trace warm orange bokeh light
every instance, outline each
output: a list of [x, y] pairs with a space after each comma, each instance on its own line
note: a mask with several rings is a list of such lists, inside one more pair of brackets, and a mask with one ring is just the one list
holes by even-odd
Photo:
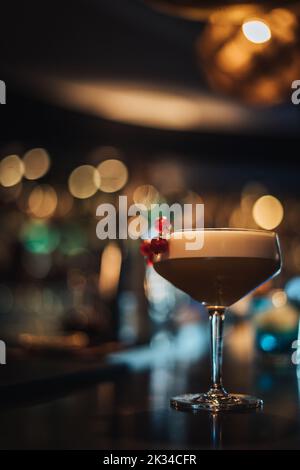
[[110, 193], [115, 192], [123, 188], [127, 182], [128, 176], [128, 171], [126, 165], [122, 161], [115, 159], [109, 159], [100, 163], [98, 167], [98, 171], [100, 175], [100, 179], [101, 181], [100, 185], [100, 189], [104, 192]]
[[35, 180], [45, 175], [48, 171], [50, 167], [50, 158], [46, 150], [42, 148], [35, 148], [25, 153], [23, 160], [25, 168], [24, 173], [25, 178], [31, 180]]
[[284, 214], [283, 206], [279, 200], [273, 196], [269, 195], [265, 195], [258, 199], [254, 205], [253, 210], [253, 217], [255, 221], [260, 227], [264, 229], [271, 230], [277, 227], [281, 222], [283, 218]]
[[94, 195], [100, 186], [100, 181], [101, 181], [99, 172], [91, 165], [82, 165], [73, 170], [69, 177], [68, 183], [70, 192], [74, 197], [81, 199], [85, 199], [90, 197]]
[[13, 186], [17, 184], [21, 181], [24, 174], [24, 165], [21, 159], [16, 155], [9, 155], [3, 159], [0, 163], [0, 184], [5, 187], [9, 187]]

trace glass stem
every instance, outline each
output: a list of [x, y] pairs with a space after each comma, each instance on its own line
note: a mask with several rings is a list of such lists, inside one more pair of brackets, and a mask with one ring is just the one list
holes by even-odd
[[225, 314], [225, 308], [209, 308], [209, 314], [211, 337], [211, 387], [210, 392], [224, 395], [226, 392], [223, 387], [222, 380], [222, 366], [223, 344], [223, 330]]

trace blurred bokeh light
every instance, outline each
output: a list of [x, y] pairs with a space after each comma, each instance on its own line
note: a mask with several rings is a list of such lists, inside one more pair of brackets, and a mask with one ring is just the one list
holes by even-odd
[[10, 187], [18, 184], [21, 180], [24, 174], [24, 165], [22, 161], [19, 156], [15, 155], [9, 155], [1, 160], [0, 165], [0, 183], [5, 187]]
[[98, 171], [100, 175], [100, 188], [103, 192], [112, 193], [118, 191], [124, 187], [127, 182], [128, 176], [128, 170], [123, 162], [115, 159], [109, 159], [100, 163], [98, 167]]
[[29, 180], [35, 180], [44, 176], [48, 171], [50, 167], [50, 159], [49, 155], [45, 149], [41, 148], [34, 148], [25, 153], [23, 158], [24, 166], [24, 176]]
[[81, 199], [85, 199], [90, 197], [94, 195], [99, 188], [101, 180], [99, 172], [91, 165], [81, 165], [72, 171], [72, 173], [70, 174], [68, 183], [70, 192], [74, 197]]
[[255, 204], [253, 208], [253, 216], [255, 221], [260, 228], [271, 230], [277, 227], [282, 221], [284, 214], [283, 206], [279, 200], [273, 196], [269, 195], [265, 195], [258, 199]]
[[146, 184], [148, 185], [142, 185], [137, 187], [133, 194], [133, 198], [134, 202], [138, 207], [138, 205], [142, 205], [149, 209], [151, 208], [151, 205], [156, 204], [159, 202], [159, 193], [157, 189], [152, 185]]
[[38, 218], [46, 218], [51, 216], [55, 211], [57, 207], [58, 200], [56, 192], [54, 188], [49, 185], [40, 185], [35, 187], [32, 191], [29, 196], [28, 203], [28, 210], [31, 215]]
[[117, 244], [112, 242], [107, 245], [102, 254], [101, 261], [100, 269], [99, 286], [99, 292], [105, 299], [113, 297], [116, 293], [118, 286], [121, 267], [122, 255], [120, 249]]

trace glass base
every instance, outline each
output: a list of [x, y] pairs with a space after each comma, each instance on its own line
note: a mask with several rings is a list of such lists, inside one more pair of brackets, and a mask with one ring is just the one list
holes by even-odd
[[172, 407], [178, 410], [189, 411], [193, 411], [206, 410], [214, 412], [223, 411], [229, 411], [240, 410], [240, 411], [252, 409], [262, 408], [263, 404], [262, 400], [248, 395], [225, 393], [227, 394], [215, 394], [208, 392], [209, 393], [195, 394], [185, 394], [171, 398], [170, 403]]

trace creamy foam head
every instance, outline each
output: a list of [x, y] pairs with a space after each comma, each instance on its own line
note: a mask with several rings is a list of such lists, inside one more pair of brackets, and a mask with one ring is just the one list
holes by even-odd
[[[271, 232], [255, 230], [245, 230], [233, 229], [223, 230], [205, 229], [203, 230], [189, 230], [180, 232], [182, 237], [178, 239], [179, 232], [172, 233], [169, 240], [169, 249], [168, 254], [163, 255], [161, 259], [201, 257], [251, 257], [273, 259], [279, 259], [278, 241], [275, 233]], [[187, 249], [188, 244], [194, 241], [197, 236], [204, 236], [202, 248], [194, 250]]]

